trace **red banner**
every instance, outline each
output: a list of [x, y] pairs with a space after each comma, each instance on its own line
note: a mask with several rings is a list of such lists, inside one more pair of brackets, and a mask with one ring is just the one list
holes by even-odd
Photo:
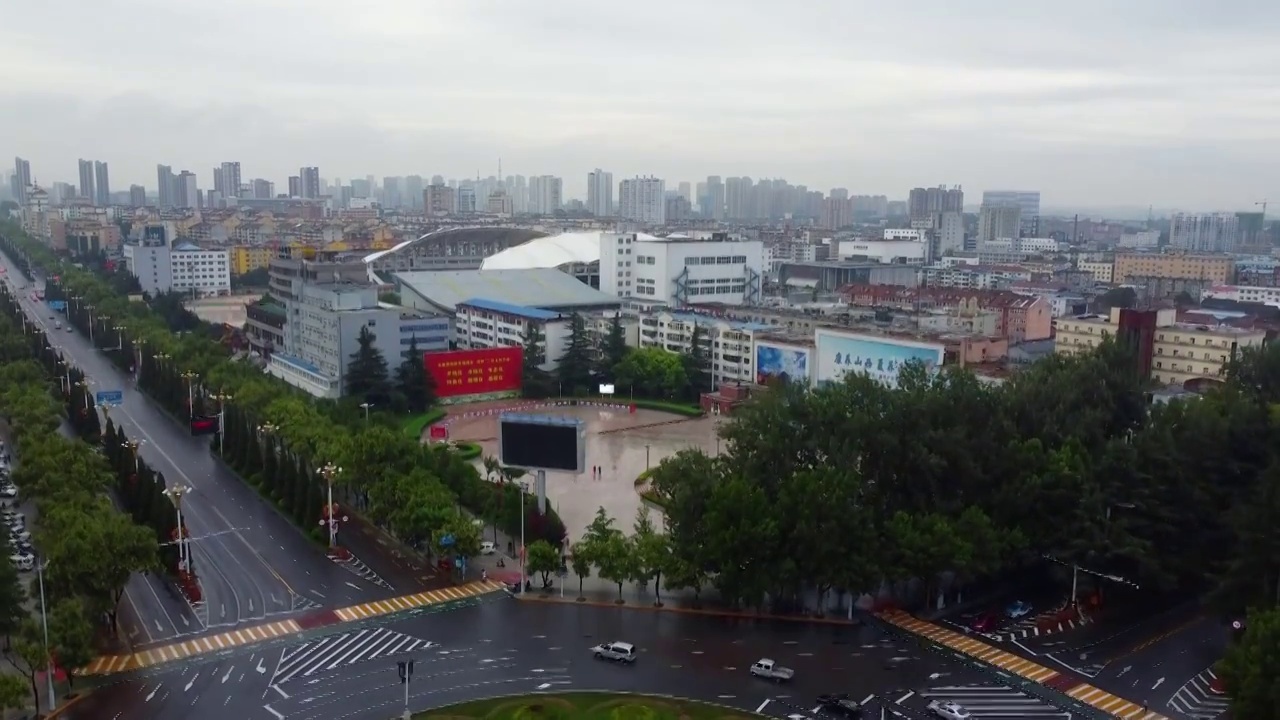
[[428, 353], [424, 354], [424, 367], [435, 381], [437, 397], [449, 397], [519, 390], [522, 382], [522, 347], [503, 347], [472, 350], [464, 350]]
[[436, 441], [443, 441], [448, 440], [448, 427], [441, 425], [435, 425], [430, 427], [429, 438]]

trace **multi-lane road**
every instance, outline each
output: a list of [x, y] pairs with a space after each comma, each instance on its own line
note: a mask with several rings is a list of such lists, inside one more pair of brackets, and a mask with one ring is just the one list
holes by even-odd
[[[397, 676], [396, 662], [411, 658], [416, 662], [408, 699], [414, 711], [495, 695], [582, 690], [625, 690], [696, 698], [780, 718], [796, 714], [812, 716], [817, 695], [838, 692], [883, 708], [896, 717], [921, 718], [930, 699], [953, 699], [972, 706], [973, 718], [1061, 718], [1066, 714], [1019, 692], [991, 684], [992, 677], [873, 628], [728, 619], [565, 604], [525, 603], [500, 593], [406, 617], [343, 626], [135, 674], [101, 688], [65, 716], [73, 720], [147, 718], [278, 720], [384, 720], [403, 711], [404, 689]], [[588, 647], [611, 639], [637, 643], [640, 658], [632, 667], [593, 660]], [[749, 677], [750, 664], [765, 655], [796, 670], [794, 683], [781, 686]]]
[[[181, 506], [191, 537], [192, 560], [203, 591], [204, 601], [193, 608], [164, 578], [136, 575], [127, 586], [121, 615], [131, 644], [137, 649], [183, 637], [274, 619], [313, 608], [342, 606], [419, 590], [423, 576], [405, 571], [374, 552], [360, 553], [362, 562], [340, 565], [333, 562], [292, 524], [210, 454], [206, 437], [195, 437], [142, 393], [85, 336], [67, 331], [63, 316], [30, 298], [30, 291], [43, 285], [38, 277], [35, 285], [19, 293], [31, 323], [47, 332], [51, 343], [90, 378], [91, 391], [123, 390], [123, 403], [108, 410], [111, 420], [123, 428], [130, 439], [140, 441], [139, 454], [151, 467], [163, 474], [168, 484], [191, 487]], [[13, 265], [0, 254], [11, 275]]]

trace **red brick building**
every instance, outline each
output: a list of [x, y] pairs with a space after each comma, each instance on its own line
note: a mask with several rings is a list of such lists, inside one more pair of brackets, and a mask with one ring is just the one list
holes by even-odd
[[1004, 290], [987, 290], [952, 288], [913, 288], [889, 285], [849, 285], [840, 290], [849, 304], [860, 307], [876, 307], [904, 311], [933, 311], [964, 312], [985, 311], [999, 313], [998, 333], [1013, 343], [1049, 339], [1052, 335], [1052, 312], [1048, 302], [1039, 297], [1028, 296]]

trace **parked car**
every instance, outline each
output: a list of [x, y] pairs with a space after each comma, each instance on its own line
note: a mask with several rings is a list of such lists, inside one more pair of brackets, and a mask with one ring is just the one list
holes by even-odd
[[982, 613], [973, 619], [969, 625], [970, 629], [976, 632], [983, 633], [989, 633], [998, 629], [1004, 617], [998, 612], [994, 610]]
[[0, 497], [8, 499], [12, 499], [17, 497], [18, 493], [17, 487], [11, 484], [0, 486]]
[[633, 663], [636, 659], [636, 650], [633, 644], [618, 641], [598, 645], [590, 648], [595, 658], [609, 660], [624, 663]]
[[29, 542], [31, 538], [30, 532], [23, 529], [11, 529], [10, 536], [10, 540], [11, 544], [15, 544], [19, 542]]
[[928, 710], [937, 717], [947, 720], [968, 720], [972, 717], [967, 710], [957, 703], [951, 701], [939, 700], [933, 700], [928, 705]]
[[1012, 619], [1018, 619], [1029, 615], [1033, 609], [1031, 605], [1020, 600], [1012, 603], [1006, 608], [1006, 615]]
[[776, 664], [772, 659], [762, 658], [753, 664], [750, 669], [751, 675], [779, 682], [783, 682], [790, 681], [794, 676], [794, 670]]
[[10, 556], [10, 560], [18, 571], [30, 571], [34, 569], [35, 557], [30, 554], [21, 554], [15, 553]]
[[817, 700], [822, 712], [854, 719], [860, 719], [864, 717], [864, 710], [861, 705], [846, 694], [829, 694], [819, 696]]
[[483, 541], [480, 546], [480, 555], [490, 555], [495, 554], [496, 550], [495, 542], [490, 541]]

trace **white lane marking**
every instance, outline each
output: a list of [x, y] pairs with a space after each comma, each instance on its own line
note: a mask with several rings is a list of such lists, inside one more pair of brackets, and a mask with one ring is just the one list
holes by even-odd
[[277, 685], [272, 685], [271, 688], [273, 689], [286, 699], [291, 697]]
[[264, 709], [271, 713], [278, 720], [284, 720], [285, 716], [281, 713], [275, 710], [269, 705], [264, 705]]
[[163, 632], [163, 627], [159, 621], [158, 618], [155, 622], [157, 629], [158, 632]]
[[766, 699], [756, 708], [755, 713], [759, 714], [772, 702], [771, 699]]
[[894, 704], [901, 704], [907, 700], [915, 695], [915, 691], [908, 691], [906, 694], [896, 700]]
[[221, 679], [221, 683], [225, 684], [229, 679], [234, 669], [234, 665], [229, 668], [225, 674]]
[[1021, 643], [1017, 640], [1012, 640], [1011, 642], [1033, 657], [1038, 657], [1038, 653], [1035, 652]]
[[161, 688], [163, 684], [158, 684], [155, 689], [154, 689], [146, 696], [145, 701], [148, 702], [152, 700]]
[[1157, 689], [1160, 685], [1164, 683], [1165, 679], [1164, 677], [1160, 677], [1155, 683], [1152, 688], [1152, 690], [1153, 690]]
[[859, 705], [865, 705], [873, 699], [875, 698], [875, 694], [869, 695], [860, 702]]
[[362, 590], [362, 588], [361, 587], [350, 582], [345, 582], [345, 584], [354, 589], [358, 590]]
[[198, 678], [201, 673], [196, 673], [188, 683], [184, 686], [184, 692], [189, 692]]
[[257, 667], [255, 668], [258, 673], [262, 674], [266, 674], [266, 670], [263, 659], [259, 659]]

